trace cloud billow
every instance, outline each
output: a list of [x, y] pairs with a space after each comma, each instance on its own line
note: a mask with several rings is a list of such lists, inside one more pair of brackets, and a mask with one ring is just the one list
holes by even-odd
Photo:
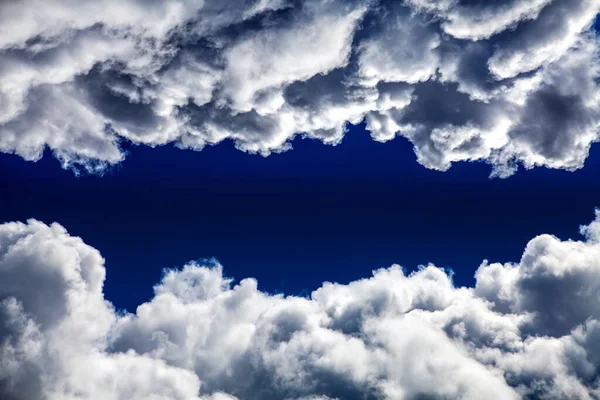
[[28, 160], [37, 160], [48, 147], [65, 166], [96, 171], [123, 159], [122, 141], [155, 146], [170, 143], [195, 150], [229, 139], [241, 150], [265, 155], [289, 149], [291, 139], [299, 134], [333, 144], [341, 142], [346, 124], [364, 121], [374, 140], [387, 141], [399, 135], [411, 141], [421, 165], [444, 171], [455, 161], [484, 160], [492, 165], [495, 176], [510, 176], [517, 166], [577, 169], [583, 165], [591, 144], [598, 139], [600, 93], [597, 88], [599, 42], [591, 27], [600, 8], [599, 0], [509, 0], [492, 2], [472, 0], [408, 0], [397, 2], [370, 0], [232, 0], [187, 0], [19, 1], [11, 0], [0, 3], [0, 151], [17, 154]]
[[239, 399], [496, 399], [595, 399], [600, 391], [600, 212], [592, 223], [581, 228], [582, 241], [562, 241], [546, 233], [530, 240], [519, 263], [483, 263], [477, 271], [475, 287], [454, 287], [450, 275], [430, 264], [409, 275], [397, 265], [374, 272], [372, 277], [344, 284], [326, 283], [306, 297], [275, 295], [259, 291], [255, 279], [247, 278], [236, 283], [224, 276], [220, 265], [189, 264], [178, 270], [166, 270], [150, 301], [140, 305], [134, 314], [119, 312], [103, 296], [104, 261], [99, 252], [57, 224], [47, 225], [37, 221], [0, 224], [0, 398], [13, 400], [96, 399], [234, 400]]

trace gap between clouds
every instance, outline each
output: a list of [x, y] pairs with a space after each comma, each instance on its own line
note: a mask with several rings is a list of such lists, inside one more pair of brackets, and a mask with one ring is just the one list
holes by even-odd
[[520, 164], [528, 168], [539, 166], [572, 170], [582, 167], [592, 143], [598, 140], [600, 93], [597, 86], [599, 41], [591, 27], [600, 9], [600, 0], [434, 0], [379, 1], [375, 0], [203, 0], [104, 0], [95, 2], [74, 0], [11, 0], [0, 2], [0, 151], [17, 154], [28, 160], [38, 160], [46, 147], [67, 167], [97, 172], [122, 160], [125, 155], [120, 145], [123, 141], [154, 146], [168, 144], [197, 150], [230, 139], [241, 150], [265, 155], [290, 149], [293, 136], [300, 134], [334, 145], [343, 139], [345, 123], [365, 122], [375, 141], [388, 141], [399, 135], [411, 141], [419, 162], [428, 168], [447, 170], [453, 162], [482, 160], [492, 164], [494, 176], [510, 176]]
[[581, 228], [582, 241], [562, 241], [546, 233], [530, 240], [519, 263], [484, 263], [476, 270], [476, 287], [454, 287], [450, 275], [430, 264], [408, 275], [397, 265], [373, 272], [373, 276], [346, 284], [325, 283], [307, 298], [269, 294], [258, 290], [256, 281], [249, 277], [234, 285], [232, 280], [223, 276], [222, 266], [191, 263], [179, 270], [166, 270], [150, 301], [139, 306], [135, 314], [116, 312], [102, 291], [106, 270], [100, 253], [55, 223], [49, 226], [35, 220], [0, 225], [0, 397], [7, 400], [68, 399], [170, 399], [192, 400], [273, 399], [518, 399], [596, 399], [600, 393], [600, 211], [593, 222]]

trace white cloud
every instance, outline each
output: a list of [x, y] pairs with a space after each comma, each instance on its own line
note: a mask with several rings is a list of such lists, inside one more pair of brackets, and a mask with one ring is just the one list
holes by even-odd
[[532, 71], [556, 60], [575, 44], [582, 31], [592, 23], [599, 10], [600, 4], [595, 0], [577, 0], [566, 2], [555, 2], [544, 9], [536, 20], [524, 23], [515, 29], [520, 35], [515, 35], [505, 42], [499, 45], [488, 63], [491, 72], [496, 76], [503, 79], [514, 77], [522, 73]]
[[408, 275], [398, 266], [376, 271], [372, 277], [345, 284], [325, 283], [307, 298], [267, 294], [258, 290], [256, 280], [249, 278], [236, 283], [223, 275], [221, 266], [191, 263], [180, 270], [166, 270], [152, 300], [139, 306], [135, 314], [119, 314], [103, 296], [104, 262], [99, 252], [69, 234], [59, 224], [48, 225], [38, 222], [0, 224], [0, 396], [4, 399], [200, 399], [204, 400], [251, 399], [350, 399], [387, 398], [394, 399], [435, 398], [464, 399], [571, 398], [592, 399], [600, 395], [600, 310], [596, 301], [600, 292], [600, 212], [594, 221], [581, 229], [583, 241], [563, 241], [546, 234], [530, 240], [519, 263], [483, 263], [477, 271], [475, 288], [456, 288], [445, 271], [430, 265]]
[[488, 1], [473, 1], [447, 0], [443, 1], [431, 0], [407, 0], [418, 8], [422, 8], [434, 13], [443, 20], [442, 26], [445, 32], [457, 38], [474, 40], [487, 39], [493, 35], [514, 27], [519, 22], [536, 19], [543, 8], [550, 4], [551, 0], [530, 0]]
[[332, 70], [346, 64], [351, 48], [352, 34], [367, 7], [360, 7], [349, 9], [335, 2], [329, 7], [320, 2], [309, 1], [302, 5], [307, 15], [298, 17], [281, 28], [262, 31], [241, 40], [228, 49], [224, 55], [226, 62], [224, 96], [232, 101], [232, 112], [246, 112], [256, 109], [257, 97], [262, 91], [279, 90], [283, 85], [298, 81], [304, 81], [318, 74], [326, 74]]
[[381, 12], [381, 26], [374, 29], [374, 33], [366, 40], [360, 44], [358, 63], [360, 76], [366, 85], [376, 85], [380, 82], [402, 82], [415, 83], [427, 80], [434, 75], [438, 67], [440, 57], [437, 52], [437, 48], [440, 44], [439, 34], [434, 27], [418, 16], [410, 13], [410, 9], [399, 6]]
[[428, 168], [446, 170], [454, 161], [483, 160], [493, 165], [495, 176], [509, 176], [520, 163], [527, 168], [542, 166], [572, 170], [583, 166], [590, 144], [598, 139], [598, 39], [588, 31], [600, 7], [600, 0], [506, 0], [502, 1], [414, 0], [398, 3], [373, 0], [275, 0], [222, 2], [217, 0], [154, 0], [150, 2], [105, 0], [98, 2], [13, 0], [0, 3], [0, 151], [17, 154], [29, 160], [37, 160], [49, 147], [65, 166], [95, 170], [120, 162], [125, 157], [118, 144], [123, 140], [154, 146], [169, 143], [196, 150], [231, 138], [240, 150], [266, 154], [290, 149], [290, 140], [298, 133], [336, 145], [343, 138], [345, 122], [357, 123], [365, 119], [373, 137], [381, 142], [400, 135], [412, 141], [419, 161]]

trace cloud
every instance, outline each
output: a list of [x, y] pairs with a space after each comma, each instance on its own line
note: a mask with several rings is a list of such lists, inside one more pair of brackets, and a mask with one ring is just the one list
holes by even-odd
[[97, 171], [121, 161], [125, 156], [120, 144], [124, 141], [155, 146], [169, 143], [196, 150], [231, 139], [240, 150], [263, 154], [288, 150], [295, 135], [304, 135], [333, 145], [342, 141], [346, 124], [365, 122], [375, 140], [386, 141], [398, 136], [411, 140], [420, 163], [429, 168], [447, 170], [455, 161], [482, 160], [492, 165], [495, 176], [510, 176], [520, 164], [528, 168], [539, 166], [572, 170], [582, 167], [592, 143], [599, 139], [598, 40], [590, 28], [600, 8], [600, 0], [508, 0], [491, 2], [476, 0], [407, 0], [399, 3], [374, 0], [264, 0], [231, 2], [184, 0], [104, 0], [100, 2], [13, 0], [0, 3], [0, 151], [17, 154], [28, 160], [38, 160], [47, 147], [67, 167]]
[[269, 294], [258, 290], [256, 280], [249, 278], [237, 282], [224, 276], [221, 265], [191, 263], [180, 269], [166, 270], [151, 300], [139, 306], [134, 314], [117, 312], [101, 292], [106, 272], [101, 254], [57, 224], [47, 225], [34, 220], [0, 225], [0, 396], [4, 399], [173, 399], [192, 400], [279, 399], [415, 399], [430, 398], [463, 399], [571, 398], [592, 399], [600, 395], [600, 308], [597, 301], [600, 291], [600, 211], [593, 222], [581, 228], [583, 239], [562, 241], [548, 234], [535, 237], [528, 244], [519, 263], [483, 263], [477, 271], [475, 287], [455, 287], [449, 274], [431, 264], [409, 274], [397, 265], [373, 272], [373, 276], [346, 284], [325, 283], [307, 298]]

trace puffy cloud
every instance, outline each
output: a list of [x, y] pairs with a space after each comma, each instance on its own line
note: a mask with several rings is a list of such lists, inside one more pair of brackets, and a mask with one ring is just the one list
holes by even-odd
[[448, 273], [430, 264], [408, 275], [399, 265], [373, 272], [373, 276], [346, 284], [325, 283], [307, 298], [269, 294], [258, 290], [256, 280], [249, 278], [237, 282], [224, 276], [221, 265], [191, 263], [179, 270], [166, 270], [151, 300], [139, 306], [134, 314], [119, 312], [103, 297], [104, 261], [98, 252], [57, 224], [47, 225], [34, 220], [0, 225], [0, 396], [4, 399], [172, 399], [193, 400], [277, 399], [409, 399], [432, 398], [463, 399], [572, 398], [591, 399], [600, 396], [600, 308], [597, 300], [600, 293], [600, 211], [594, 221], [581, 229], [583, 241], [563, 241], [546, 234], [531, 239], [518, 263], [483, 263], [476, 272], [476, 287], [455, 287]]
[[586, 0], [576, 1], [567, 2], [555, 2], [542, 10], [534, 21], [527, 21], [514, 29], [522, 35], [512, 36], [496, 50], [493, 56], [489, 59], [488, 64], [491, 72], [499, 78], [512, 78], [524, 72], [532, 71], [552, 61], [557, 59], [575, 44], [582, 30], [591, 24], [598, 12], [598, 6], [596, 2]]
[[0, 236], [0, 272], [2, 276], [0, 292], [0, 392], [3, 399], [60, 399], [71, 398], [104, 399], [128, 398], [137, 399], [197, 399], [200, 383], [197, 376], [191, 372], [169, 366], [162, 361], [149, 359], [131, 352], [109, 354], [105, 352], [110, 331], [116, 320], [114, 309], [103, 297], [102, 289], [105, 273], [103, 260], [98, 251], [84, 244], [81, 239], [70, 237], [58, 223], [50, 226], [31, 220], [28, 224], [12, 223], [2, 225]]
[[598, 140], [598, 38], [589, 29], [600, 8], [600, 0], [467, 0], [407, 0], [400, 2], [373, 0], [236, 0], [232, 2], [188, 0], [64, 1], [13, 0], [0, 2], [0, 151], [18, 154], [27, 160], [37, 160], [47, 147], [68, 167], [100, 170], [125, 158], [119, 144], [124, 140], [154, 146], [169, 143], [194, 150], [231, 139], [239, 149], [265, 155], [289, 149], [291, 139], [299, 133], [334, 145], [342, 140], [346, 123], [366, 121], [373, 138], [382, 142], [401, 135], [412, 142], [419, 161], [427, 167], [445, 171], [454, 161], [481, 160], [491, 163], [494, 175], [509, 176], [518, 165], [571, 169], [582, 167], [591, 144]]
[[408, 0], [407, 2], [418, 9], [422, 9], [435, 14], [439, 18], [443, 20], [442, 29], [447, 33], [457, 38], [474, 40], [485, 39], [512, 27], [520, 22], [537, 18], [541, 10], [549, 4], [552, 0], [539, 0], [527, 1], [515, 0], [499, 1], [469, 0], [465, 1], [457, 0]]

